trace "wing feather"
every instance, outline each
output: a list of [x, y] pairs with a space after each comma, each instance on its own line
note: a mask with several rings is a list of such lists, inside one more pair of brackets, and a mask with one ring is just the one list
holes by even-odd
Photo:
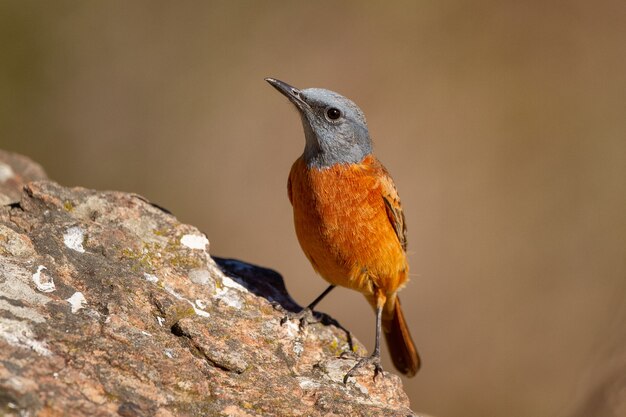
[[393, 180], [385, 168], [380, 164], [381, 171], [380, 180], [381, 192], [385, 205], [387, 215], [392, 226], [404, 251], [407, 249], [407, 231], [404, 214], [402, 208], [398, 192]]

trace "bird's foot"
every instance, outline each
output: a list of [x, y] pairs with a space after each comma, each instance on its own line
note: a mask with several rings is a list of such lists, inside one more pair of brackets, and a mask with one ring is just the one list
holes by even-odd
[[297, 320], [299, 325], [300, 330], [304, 329], [307, 325], [317, 323], [321, 321], [321, 319], [315, 315], [315, 313], [308, 307], [303, 309], [296, 313], [292, 312], [287, 312], [285, 316], [280, 321], [281, 326], [285, 324], [288, 321], [293, 320]]
[[383, 373], [383, 369], [380, 363], [380, 355], [373, 354], [373, 355], [363, 358], [357, 362], [357, 364], [352, 367], [346, 374], [343, 379], [343, 383], [346, 384], [349, 378], [354, 376], [354, 375], [358, 369], [365, 366], [370, 364], [374, 366], [374, 373], [373, 380], [375, 381], [378, 375], [384, 376]]

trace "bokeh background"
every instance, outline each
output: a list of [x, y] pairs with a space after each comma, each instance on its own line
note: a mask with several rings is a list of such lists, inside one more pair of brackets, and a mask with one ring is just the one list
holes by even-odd
[[[212, 253], [264, 265], [281, 271], [294, 298], [305, 305], [325, 287], [300, 251], [293, 229], [285, 182], [291, 163], [302, 151], [304, 141], [296, 110], [262, 79], [269, 75], [302, 87], [328, 87], [353, 99], [365, 110], [378, 155], [394, 176], [402, 197], [408, 224], [412, 281], [402, 293], [403, 304], [425, 365], [417, 376], [404, 382], [415, 410], [441, 417], [625, 416], [626, 408], [626, 2], [622, 1], [407, 1], [399, 2], [315, 1], [4, 1], [0, 1], [0, 147], [28, 155], [42, 164], [52, 178], [63, 184], [136, 192], [172, 210], [181, 221], [194, 224], [209, 235]], [[369, 346], [373, 345], [374, 315], [360, 295], [338, 289], [319, 308], [337, 318]]]

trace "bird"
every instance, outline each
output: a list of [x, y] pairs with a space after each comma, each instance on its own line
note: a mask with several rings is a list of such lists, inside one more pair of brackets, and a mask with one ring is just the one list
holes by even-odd
[[316, 305], [338, 285], [362, 293], [376, 313], [375, 347], [371, 355], [361, 358], [345, 375], [343, 382], [356, 375], [358, 369], [370, 365], [374, 367], [374, 380], [383, 370], [380, 362], [380, 339], [383, 332], [394, 365], [404, 376], [413, 377], [420, 367], [421, 361], [406, 322], [397, 292], [407, 283], [409, 276], [406, 223], [397, 189], [388, 171], [375, 156], [364, 113], [354, 102], [336, 92], [319, 88], [298, 89], [278, 79], [265, 78], [268, 83], [289, 99], [299, 113], [305, 136], [304, 152], [292, 165], [288, 180], [288, 196], [292, 205], [295, 230], [300, 246], [316, 272], [331, 285], [302, 311], [312, 312]]

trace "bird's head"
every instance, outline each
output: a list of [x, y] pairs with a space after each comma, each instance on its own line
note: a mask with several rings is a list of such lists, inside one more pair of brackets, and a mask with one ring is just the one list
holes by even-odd
[[271, 78], [265, 78], [268, 82], [291, 101], [299, 111], [304, 129], [306, 142], [304, 153], [305, 162], [312, 167], [323, 168], [338, 164], [358, 163], [366, 156], [372, 152], [372, 144], [369, 134], [364, 114], [354, 102], [332, 91], [315, 88], [300, 90], [281, 81]]

